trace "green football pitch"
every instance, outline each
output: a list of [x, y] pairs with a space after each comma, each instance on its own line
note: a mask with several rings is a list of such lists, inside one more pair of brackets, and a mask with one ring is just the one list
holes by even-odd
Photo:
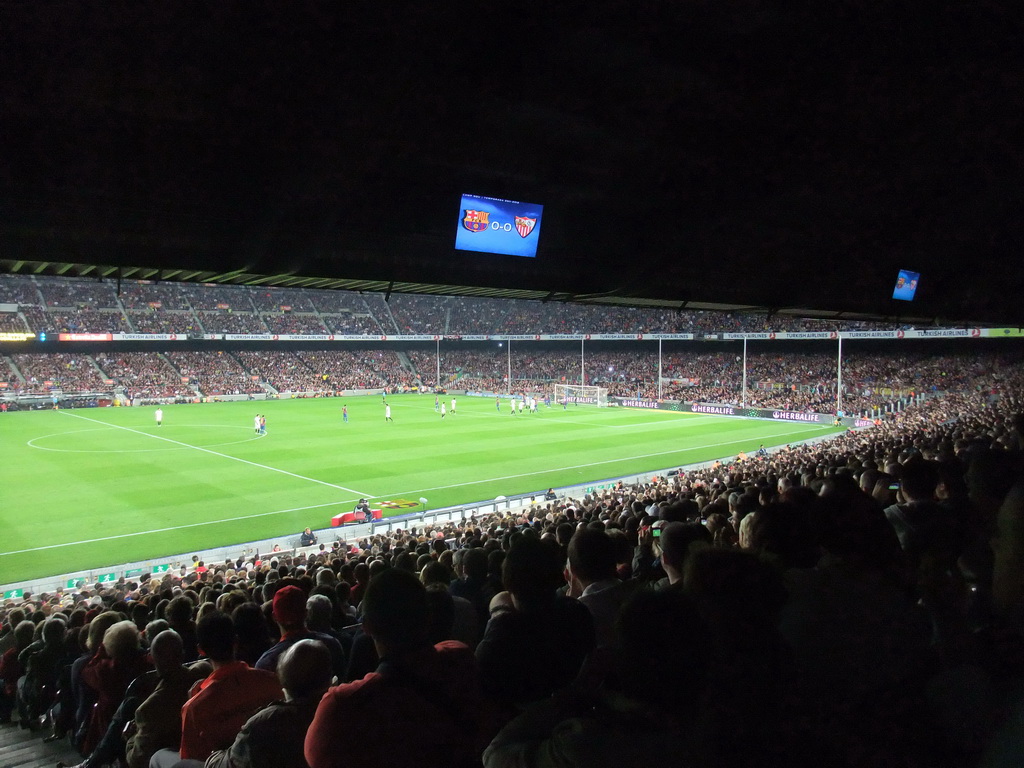
[[[359, 498], [400, 504], [393, 514], [446, 507], [700, 462], [835, 432], [831, 427], [699, 415], [667, 411], [540, 405], [537, 414], [510, 415], [507, 400], [498, 412], [493, 399], [460, 397], [456, 416], [435, 414], [433, 395], [390, 396], [393, 422], [386, 422], [380, 396], [164, 406], [162, 426], [155, 424], [155, 407], [0, 413], [0, 585], [53, 575], [101, 569], [107, 566], [244, 542], [295, 535], [305, 527], [326, 528], [334, 514], [350, 511]], [[254, 434], [253, 417], [266, 414], [267, 435]], [[348, 406], [349, 422], [342, 423], [341, 405]]]

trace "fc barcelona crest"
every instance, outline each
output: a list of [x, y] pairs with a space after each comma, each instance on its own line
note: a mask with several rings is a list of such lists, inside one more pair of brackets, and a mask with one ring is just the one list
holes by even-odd
[[517, 230], [521, 237], [526, 238], [533, 230], [536, 224], [537, 219], [520, 216], [515, 216], [515, 225]]
[[472, 232], [480, 232], [487, 229], [489, 222], [488, 220], [489, 212], [466, 209], [463, 221], [463, 226], [468, 230]]

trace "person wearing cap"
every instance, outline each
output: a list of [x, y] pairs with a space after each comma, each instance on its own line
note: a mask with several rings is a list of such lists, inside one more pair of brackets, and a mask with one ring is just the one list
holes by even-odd
[[182, 761], [192, 761], [188, 765], [201, 765], [213, 751], [229, 747], [252, 712], [283, 697], [283, 692], [275, 673], [251, 668], [244, 662], [235, 660], [234, 649], [237, 637], [231, 618], [222, 612], [214, 611], [200, 620], [197, 626], [197, 638], [200, 649], [214, 669], [209, 676], [194, 685], [181, 711], [182, 725], [180, 752], [164, 749], [157, 751], [150, 760], [150, 768], [170, 768]]
[[345, 652], [338, 640], [327, 634], [308, 630], [305, 624], [307, 612], [307, 595], [299, 586], [288, 585], [277, 590], [273, 597], [272, 614], [281, 631], [281, 638], [279, 642], [264, 652], [255, 665], [256, 669], [275, 672], [280, 658], [290, 647], [302, 640], [311, 639], [321, 641], [330, 651], [332, 662], [331, 667], [334, 674], [341, 678], [344, 674], [346, 663]]

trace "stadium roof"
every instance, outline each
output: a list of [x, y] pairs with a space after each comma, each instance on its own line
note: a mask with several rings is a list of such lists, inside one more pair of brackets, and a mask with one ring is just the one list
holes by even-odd
[[[451, 4], [297, 2], [185, 4], [67, 2], [7, 4], [1, 12], [4, 59], [0, 188], [0, 270], [16, 273], [86, 275], [535, 298], [677, 307], [762, 308], [787, 313], [920, 319], [948, 322], [1024, 324], [1022, 241], [1024, 90], [1021, 6], [1009, 3], [815, 2], [639, 2]], [[537, 259], [475, 254], [452, 249], [463, 192], [544, 204], [543, 228]], [[890, 299], [901, 267], [922, 273], [918, 296], [911, 304]]]

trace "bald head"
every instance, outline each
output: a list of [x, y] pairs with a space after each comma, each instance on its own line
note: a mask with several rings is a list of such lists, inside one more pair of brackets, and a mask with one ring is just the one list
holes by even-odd
[[329, 651], [324, 644], [316, 640], [306, 639], [298, 642], [291, 646], [282, 657], [277, 666], [277, 673], [288, 699], [307, 698], [320, 695], [327, 690], [332, 681], [332, 659]]
[[153, 639], [150, 648], [150, 652], [157, 672], [160, 677], [164, 676], [170, 671], [180, 667], [183, 662], [183, 645], [181, 637], [173, 630], [160, 631]]

